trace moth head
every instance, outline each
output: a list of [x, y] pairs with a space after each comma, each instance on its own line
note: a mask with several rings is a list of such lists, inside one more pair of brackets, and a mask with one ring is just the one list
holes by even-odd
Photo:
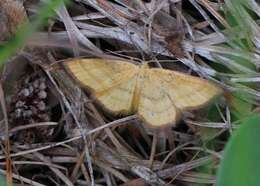
[[141, 69], [149, 69], [150, 68], [148, 63], [150, 62], [143, 62], [141, 66]]

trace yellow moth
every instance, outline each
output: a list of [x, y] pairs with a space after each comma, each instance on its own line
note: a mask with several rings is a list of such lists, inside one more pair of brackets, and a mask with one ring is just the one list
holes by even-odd
[[221, 94], [222, 90], [215, 85], [203, 79], [175, 71], [158, 68], [149, 68], [147, 64], [141, 65], [136, 65], [125, 61], [92, 58], [90, 59], [78, 59], [67, 61], [64, 64], [66, 68], [75, 79], [80, 82], [82, 86], [88, 88], [100, 105], [106, 110], [113, 114], [122, 115], [137, 114], [146, 123], [154, 127], [162, 127], [170, 124], [174, 125], [180, 117], [182, 112], [202, 107], [215, 97]]

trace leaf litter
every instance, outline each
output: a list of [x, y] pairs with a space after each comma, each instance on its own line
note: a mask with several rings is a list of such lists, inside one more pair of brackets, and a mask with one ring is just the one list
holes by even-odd
[[[140, 1], [118, 0], [113, 1], [97, 0], [76, 0], [67, 5], [63, 4], [56, 12], [56, 17], [49, 19], [49, 24], [31, 36], [24, 47], [18, 51], [2, 68], [1, 76], [3, 93], [1, 95], [1, 135], [0, 173], [7, 176], [9, 182], [37, 185], [119, 185], [123, 186], [166, 185], [186, 186], [200, 184], [215, 185], [215, 173], [221, 157], [224, 146], [233, 130], [238, 127], [231, 116], [233, 99], [232, 93], [243, 91], [250, 97], [248, 108], [253, 111], [259, 109], [259, 87], [254, 84], [259, 78], [258, 23], [247, 17], [248, 22], [253, 31], [250, 38], [256, 47], [255, 50], [245, 51], [230, 42], [231, 30], [239, 30], [239, 26], [232, 27], [222, 13], [223, 7], [233, 5], [211, 1], [172, 1], [146, 0]], [[62, 65], [63, 60], [76, 57], [88, 57], [137, 59], [157, 62], [153, 65], [176, 69], [214, 81], [225, 89], [224, 96], [209, 108], [191, 113], [184, 113], [184, 119], [175, 127], [157, 130], [152, 129], [142, 124], [135, 115], [124, 117], [114, 117], [105, 113], [97, 106], [86, 92], [67, 74]], [[1, 42], [3, 43], [12, 37], [21, 23], [36, 14], [40, 6], [38, 1], [19, 1], [3, 0], [0, 4], [1, 20]], [[246, 7], [257, 13], [260, 5], [252, 0]], [[244, 39], [244, 33], [233, 31], [240, 34], [238, 38]], [[251, 65], [238, 62], [237, 58], [247, 62]], [[15, 14], [10, 14], [7, 10], [14, 10]], [[5, 20], [11, 20], [10, 24]]]

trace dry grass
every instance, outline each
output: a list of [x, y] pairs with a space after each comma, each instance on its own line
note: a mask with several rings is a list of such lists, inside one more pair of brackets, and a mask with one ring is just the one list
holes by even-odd
[[[231, 93], [241, 93], [240, 101], [246, 100], [244, 108], [248, 107], [252, 110], [258, 107], [260, 94], [258, 85], [259, 79], [259, 23], [252, 19], [242, 7], [241, 14], [246, 17], [245, 23], [237, 22], [234, 27], [223, 13], [223, 8], [236, 18], [236, 14], [231, 12], [235, 7], [232, 1], [221, 2], [202, 0], [149, 0], [110, 0], [76, 0], [68, 6], [64, 5], [55, 11], [57, 16], [49, 20], [49, 24], [31, 37], [24, 48], [17, 53], [3, 69], [1, 78], [4, 91], [1, 95], [2, 110], [1, 151], [0, 174], [12, 176], [15, 183], [29, 185], [119, 185], [123, 186], [164, 185], [188, 186], [193, 185], [215, 185], [216, 171], [224, 146], [233, 130], [238, 127], [234, 123], [242, 118], [233, 116], [234, 108], [239, 108], [238, 103]], [[191, 73], [213, 81], [223, 87], [226, 93], [218, 102], [209, 109], [191, 113], [185, 113], [185, 117], [176, 127], [154, 130], [148, 128], [140, 122], [136, 116], [119, 117], [115, 118], [102, 111], [63, 69], [62, 60], [79, 56], [109, 58], [126, 58], [137, 62], [143, 60], [154, 61], [156, 66]], [[23, 3], [29, 18], [36, 13], [39, 6], [37, 1], [28, 0]], [[259, 4], [251, 0], [244, 5], [258, 16]], [[240, 30], [243, 24], [247, 24], [248, 31]], [[5, 146], [4, 141], [10, 142], [10, 150]], [[9, 29], [0, 31], [12, 33]], [[4, 167], [8, 164], [9, 170]]]

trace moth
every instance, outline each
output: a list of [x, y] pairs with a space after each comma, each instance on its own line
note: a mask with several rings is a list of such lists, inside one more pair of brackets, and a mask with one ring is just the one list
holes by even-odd
[[137, 114], [143, 122], [153, 127], [163, 127], [169, 125], [175, 125], [177, 121], [181, 118], [181, 112], [196, 109], [204, 106], [217, 96], [222, 93], [222, 89], [214, 84], [206, 80], [200, 78], [175, 71], [158, 68], [149, 68], [148, 64], [137, 65], [121, 60], [115, 60], [91, 58], [92, 59], [77, 59], [66, 61], [64, 64], [66, 68], [69, 72], [81, 85], [89, 90], [100, 105], [108, 112], [117, 115], [124, 115]]

